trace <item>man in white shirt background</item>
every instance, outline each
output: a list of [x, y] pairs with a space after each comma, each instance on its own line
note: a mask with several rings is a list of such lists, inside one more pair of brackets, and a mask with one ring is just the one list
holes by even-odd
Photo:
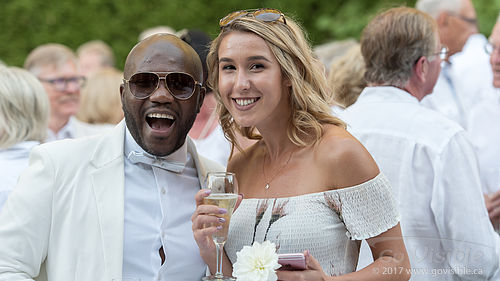
[[[440, 43], [436, 22], [429, 15], [414, 9], [405, 7], [392, 9], [375, 17], [364, 29], [361, 39], [361, 49], [366, 65], [365, 77], [369, 86], [363, 90], [357, 101], [345, 110], [341, 117], [350, 125], [350, 131], [365, 145], [393, 186], [395, 195], [399, 202], [403, 236], [413, 270], [411, 280], [484, 280], [498, 277], [499, 258], [498, 254], [499, 240], [489, 220], [481, 190], [480, 178], [474, 151], [465, 137], [465, 131], [456, 123], [433, 111], [422, 106], [419, 102], [432, 91], [440, 72], [440, 65], [446, 54]], [[366, 246], [361, 248], [359, 268], [365, 267], [372, 257]]]
[[182, 281], [200, 280], [207, 271], [192, 233], [191, 216], [195, 209], [194, 195], [203, 185], [208, 171], [225, 171], [222, 166], [198, 155], [193, 142], [187, 135], [201, 106], [205, 93], [201, 62], [195, 51], [187, 44], [173, 35], [157, 34], [144, 39], [131, 50], [125, 64], [124, 81], [120, 89], [125, 119], [112, 130], [99, 136], [48, 143], [35, 148], [31, 154], [29, 167], [21, 176], [0, 214], [0, 280], [47, 280], [56, 281], [79, 280], [97, 280], [108, 281], [114, 278], [131, 277], [147, 280]]
[[466, 129], [467, 123], [467, 113], [473, 105], [484, 98], [484, 92], [480, 89], [492, 79], [488, 61], [488, 57], [484, 51], [484, 46], [487, 41], [486, 37], [479, 33], [477, 25], [477, 16], [471, 0], [417, 0], [416, 8], [431, 15], [437, 22], [441, 43], [449, 49], [448, 56], [443, 63], [441, 73], [435, 86], [433, 94], [425, 97], [422, 101], [422, 105], [440, 112]]
[[80, 96], [80, 89], [85, 84], [85, 79], [78, 71], [76, 54], [69, 48], [61, 44], [49, 43], [37, 47], [28, 55], [24, 63], [24, 67], [38, 78], [42, 83], [47, 93], [50, 104], [50, 114], [47, 141], [58, 140], [68, 138], [74, 138], [97, 134], [111, 128], [110, 126], [102, 125], [90, 125], [77, 120], [74, 116], [78, 111]]
[[498, 123], [500, 119], [500, 16], [499, 16], [490, 36], [486, 50], [490, 56], [491, 69], [493, 73], [493, 78], [485, 89], [491, 95], [491, 99], [486, 99], [480, 102], [470, 110], [468, 124], [469, 137], [477, 153], [479, 161], [484, 193], [485, 193], [486, 203], [492, 222], [499, 233], [500, 229], [500, 129]]

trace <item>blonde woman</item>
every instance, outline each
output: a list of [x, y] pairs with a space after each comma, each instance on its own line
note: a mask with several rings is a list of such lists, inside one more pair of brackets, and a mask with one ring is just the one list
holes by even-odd
[[[326, 78], [319, 62], [315, 59], [300, 27], [293, 20], [274, 8], [233, 12], [220, 21], [221, 32], [213, 42], [207, 59], [209, 71], [209, 84], [218, 97], [221, 127], [235, 146], [235, 135], [238, 130], [249, 139], [259, 139], [256, 144], [230, 158], [227, 170], [236, 173], [240, 190], [245, 196], [231, 220], [223, 267], [225, 275], [231, 275], [231, 266], [236, 260], [236, 253], [246, 245], [269, 240], [278, 246], [278, 253], [304, 252], [308, 269], [300, 271], [278, 270], [278, 280], [407, 280], [409, 264], [399, 225], [399, 215], [389, 184], [370, 155], [360, 143], [346, 131], [344, 123], [330, 114], [329, 95]], [[192, 218], [194, 235], [200, 249], [200, 253], [212, 272], [215, 272], [215, 246], [210, 236], [218, 230], [217, 225], [222, 223], [213, 214], [224, 212], [215, 206], [203, 205], [203, 198], [208, 195], [205, 189], [196, 194], [197, 208]], [[368, 239], [375, 261], [369, 267], [354, 273], [357, 263], [359, 241]], [[388, 267], [399, 269], [386, 275]]]
[[91, 75], [82, 89], [81, 94], [81, 98], [79, 110], [76, 116], [80, 121], [91, 124], [117, 124], [123, 119], [124, 115], [122, 108], [119, 89], [123, 78], [123, 73], [112, 68], [108, 68], [99, 71]]
[[330, 66], [330, 71], [328, 75], [328, 81], [333, 93], [335, 101], [345, 108], [346, 108], [355, 103], [360, 94], [367, 84], [364, 78], [365, 68], [365, 64], [362, 57], [359, 43], [357, 43], [351, 47], [340, 57], [333, 60]]
[[49, 102], [44, 89], [40, 82], [31, 74], [27, 71], [16, 67], [6, 67], [0, 66], [0, 211], [10, 192], [15, 185], [18, 177], [22, 170], [28, 166], [28, 159], [31, 149], [45, 139], [47, 131], [49, 114]]

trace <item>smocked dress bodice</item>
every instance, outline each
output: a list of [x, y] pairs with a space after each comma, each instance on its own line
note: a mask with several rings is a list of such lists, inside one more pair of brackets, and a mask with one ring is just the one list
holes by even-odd
[[278, 253], [295, 253], [307, 250], [318, 260], [325, 272], [330, 275], [340, 275], [355, 271], [358, 258], [360, 240], [376, 236], [396, 225], [399, 221], [399, 215], [390, 185], [381, 173], [373, 179], [356, 186], [284, 198], [256, 198], [244, 199], [231, 217], [228, 238], [225, 246], [225, 250], [233, 265], [236, 261], [236, 253], [241, 250], [243, 246], [252, 245], [254, 241], [261, 242], [268, 240], [276, 244]]

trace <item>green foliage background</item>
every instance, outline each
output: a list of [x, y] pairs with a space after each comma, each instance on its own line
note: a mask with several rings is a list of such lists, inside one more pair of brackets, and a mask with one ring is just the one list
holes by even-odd
[[[277, 8], [301, 22], [308, 32], [312, 45], [353, 37], [359, 39], [360, 32], [372, 16], [378, 11], [391, 7], [403, 5], [414, 6], [415, 0], [297, 0], [247, 0], [243, 1], [217, 0], [114, 0], [66, 0], [62, 1], [46, 0], [0, 0], [0, 59], [10, 65], [22, 66], [25, 57], [32, 49], [41, 44], [51, 42], [63, 43], [74, 49], [84, 42], [95, 39], [100, 39], [111, 45], [117, 57], [117, 66], [121, 68], [128, 52], [137, 41], [138, 34], [144, 29], [158, 25], [168, 25], [178, 30], [184, 28], [196, 28], [204, 30], [214, 37], [218, 31], [218, 20], [230, 11], [260, 7], [270, 7]], [[477, 10], [481, 32], [489, 35], [500, 9], [500, 0], [477, 0], [473, 2]]]

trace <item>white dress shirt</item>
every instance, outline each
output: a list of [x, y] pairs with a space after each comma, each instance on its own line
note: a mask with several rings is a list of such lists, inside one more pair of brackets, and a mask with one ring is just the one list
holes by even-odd
[[332, 107], [331, 105], [331, 111], [334, 116], [340, 116], [345, 109], [346, 108], [341, 107], [337, 105], [333, 105]]
[[24, 169], [28, 166], [29, 154], [32, 148], [40, 143], [36, 141], [23, 141], [25, 142], [18, 143], [6, 149], [0, 149], [0, 211], [7, 198], [9, 194], [16, 184], [19, 176]]
[[448, 118], [465, 127], [466, 123], [465, 114], [465, 110], [463, 102], [458, 95], [456, 89], [454, 80], [452, 76], [452, 65], [447, 62], [443, 62], [441, 71], [432, 93], [424, 97], [421, 102], [422, 105], [435, 111], [439, 112]]
[[481, 175], [484, 185], [484, 193], [489, 194], [500, 190], [500, 126], [497, 124], [500, 120], [500, 89], [492, 89], [497, 98], [486, 100], [479, 103], [470, 110], [468, 127], [469, 137], [477, 153], [479, 161]]
[[[430, 280], [438, 276], [438, 280], [470, 280], [483, 280], [498, 273], [499, 261], [499, 238], [495, 233], [489, 220], [481, 190], [478, 168], [474, 152], [465, 136], [464, 130], [458, 125], [439, 114], [420, 105], [417, 99], [405, 91], [394, 87], [366, 87], [356, 102], [341, 115], [349, 126], [351, 132], [364, 144], [393, 186], [395, 195], [399, 201], [402, 233], [413, 270], [411, 280]], [[360, 251], [359, 269], [371, 262], [371, 254], [366, 247]]]
[[74, 138], [75, 134], [74, 130], [74, 117], [71, 117], [68, 121], [57, 133], [51, 130], [52, 129], [47, 129], [47, 137], [45, 141], [46, 142], [57, 141], [55, 140], [69, 139]]
[[215, 161], [224, 166], [226, 166], [231, 152], [231, 144], [225, 137], [222, 129], [220, 125], [217, 126], [206, 138], [202, 139], [193, 139], [194, 143], [195, 142], [198, 153], [211, 160]]
[[450, 62], [443, 62], [441, 72], [431, 95], [427, 95], [421, 102], [421, 104], [433, 110], [437, 111], [466, 128], [468, 119], [467, 115], [470, 108], [476, 103], [486, 98], [483, 88], [492, 83], [492, 73], [489, 61], [489, 57], [483, 48], [487, 41], [485, 36], [481, 34], [473, 34], [468, 39], [461, 52], [457, 53], [450, 57]]
[[[187, 152], [187, 142], [179, 149], [166, 157], [170, 161], [186, 163], [184, 170], [179, 174], [141, 163], [133, 164], [127, 157], [131, 151], [144, 152], [141, 147], [137, 144], [127, 129], [125, 140], [125, 186], [123, 272], [124, 277], [138, 277], [142, 280], [186, 281], [199, 280], [205, 275], [206, 266], [199, 254], [199, 250], [193, 236], [190, 217], [195, 211], [195, 193], [201, 189], [192, 157]], [[163, 246], [166, 262], [162, 266], [159, 250]]]
[[103, 133], [109, 130], [115, 126], [111, 124], [91, 124], [80, 121], [75, 117], [71, 116], [65, 126], [56, 133], [49, 129], [47, 129], [47, 137], [45, 142], [48, 142], [57, 140], [78, 138], [83, 137], [95, 135]]
[[493, 75], [490, 63], [489, 61], [490, 57], [486, 52], [484, 47], [488, 40], [483, 34], [477, 33], [470, 36], [463, 47], [462, 51], [452, 56], [450, 59], [452, 63], [452, 74], [454, 83], [457, 93], [463, 104], [467, 113], [475, 104], [491, 97], [490, 92], [483, 89], [490, 89], [493, 79]]

